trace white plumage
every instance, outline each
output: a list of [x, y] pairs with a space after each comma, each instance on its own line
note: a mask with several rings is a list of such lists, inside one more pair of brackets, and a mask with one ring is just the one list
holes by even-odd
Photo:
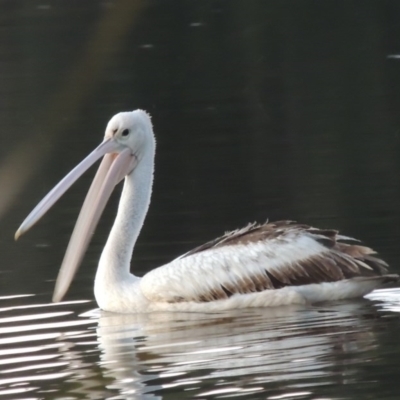
[[107, 125], [104, 141], [48, 194], [29, 215], [16, 233], [16, 239], [31, 227], [80, 176], [88, 168], [100, 157], [104, 157], [83, 206], [68, 247], [57, 281], [53, 299], [58, 302], [65, 294], [79, 265], [103, 209], [115, 185], [125, 177], [125, 182], [115, 222], [100, 259], [95, 281], [95, 298], [102, 309], [115, 312], [145, 312], [158, 310], [201, 311], [226, 310], [236, 308], [273, 306], [332, 300], [362, 296], [381, 284], [398, 280], [398, 275], [387, 275], [387, 266], [370, 248], [355, 244], [353, 239], [342, 236], [332, 230], [322, 230], [288, 221], [258, 225], [253, 224], [208, 243], [139, 278], [130, 273], [130, 262], [133, 249], [146, 215], [150, 201], [154, 167], [155, 141], [150, 116], [141, 110], [116, 114]]
[[[142, 278], [140, 286], [145, 296], [152, 301], [173, 302], [178, 298], [196, 300], [202, 293], [212, 292], [218, 285], [228, 282], [235, 286], [240, 287], [244, 285], [243, 280], [262, 274], [265, 267], [272, 273], [283, 266], [291, 263], [293, 259], [306, 259], [324, 252], [324, 247], [308, 236], [297, 236], [291, 233], [283, 243], [278, 245], [277, 240], [261, 241], [245, 244], [208, 249], [189, 256], [177, 259], [168, 264], [150, 271]], [[197, 279], [203, 276], [208, 279]]]

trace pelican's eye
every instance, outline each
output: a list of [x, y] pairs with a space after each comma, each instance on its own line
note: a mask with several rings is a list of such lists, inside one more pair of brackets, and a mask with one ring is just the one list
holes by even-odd
[[127, 137], [128, 136], [130, 132], [129, 129], [125, 129], [121, 132], [121, 136], [123, 137]]

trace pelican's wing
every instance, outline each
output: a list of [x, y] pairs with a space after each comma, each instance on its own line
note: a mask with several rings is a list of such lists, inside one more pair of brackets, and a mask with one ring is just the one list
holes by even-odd
[[281, 288], [287, 286], [296, 286], [314, 283], [331, 282], [357, 277], [381, 276], [387, 273], [387, 264], [376, 256], [372, 249], [356, 244], [354, 239], [339, 235], [335, 230], [322, 230], [288, 221], [259, 225], [252, 224], [243, 229], [228, 233], [189, 252], [168, 264], [151, 271], [142, 278], [141, 285], [142, 292], [150, 301], [161, 302], [175, 302], [190, 301], [201, 302], [225, 299], [236, 294], [243, 294]]

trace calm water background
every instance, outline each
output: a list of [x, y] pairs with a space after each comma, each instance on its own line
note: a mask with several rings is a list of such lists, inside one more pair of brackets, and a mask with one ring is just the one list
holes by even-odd
[[315, 399], [399, 399], [400, 366], [400, 289], [375, 292], [370, 299], [300, 308], [243, 311], [209, 315], [197, 314], [108, 315], [94, 310], [92, 287], [97, 262], [115, 214], [118, 194], [112, 198], [65, 303], [55, 305], [50, 303], [55, 278], [76, 217], [94, 172], [87, 173], [37, 226], [16, 244], [12, 236], [24, 217], [52, 186], [101, 141], [106, 123], [115, 112], [143, 108], [152, 113], [158, 146], [152, 205], [133, 258], [134, 270], [140, 275], [203, 242], [248, 222], [288, 218], [314, 225], [339, 229], [370, 244], [399, 272], [400, 130], [400, 1], [129, 1], [39, 1], [5, 0], [0, 3], [0, 396], [9, 399], [174, 399], [178, 398]]

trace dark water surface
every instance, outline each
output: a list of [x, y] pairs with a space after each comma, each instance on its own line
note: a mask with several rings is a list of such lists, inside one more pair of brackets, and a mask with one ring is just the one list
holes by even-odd
[[368, 299], [309, 307], [243, 311], [218, 314], [162, 314], [119, 316], [95, 312], [92, 289], [94, 272], [116, 211], [118, 193], [112, 198], [65, 303], [50, 304], [54, 281], [79, 209], [94, 172], [87, 173], [30, 233], [15, 244], [12, 237], [21, 221], [54, 184], [101, 141], [107, 121], [115, 112], [142, 108], [152, 113], [157, 142], [156, 175], [151, 208], [133, 257], [132, 269], [140, 275], [205, 241], [254, 220], [291, 219], [318, 226], [338, 229], [371, 245], [391, 264], [392, 271], [399, 273], [400, 239], [400, 3], [396, 1], [131, 1], [0, 1], [0, 395], [7, 399], [174, 399], [178, 398], [313, 399], [399, 399], [400, 364], [400, 289], [393, 288], [374, 292]]

